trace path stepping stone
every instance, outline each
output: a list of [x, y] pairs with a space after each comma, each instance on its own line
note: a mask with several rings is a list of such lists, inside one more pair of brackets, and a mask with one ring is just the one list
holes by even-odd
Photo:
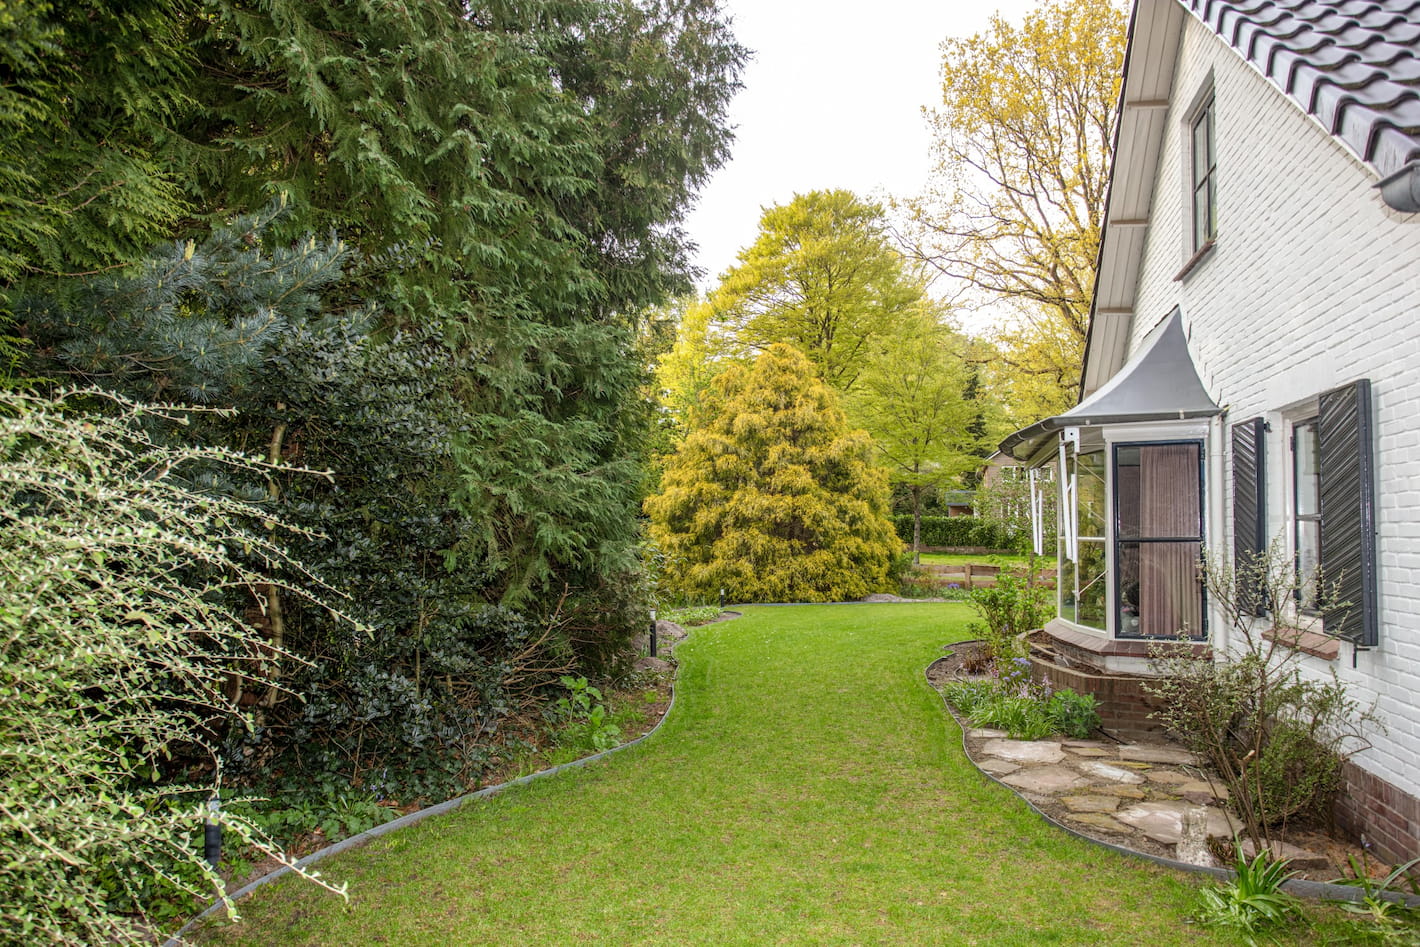
[[1172, 787], [1193, 781], [1193, 778], [1183, 773], [1174, 770], [1162, 769], [1149, 772], [1148, 779], [1152, 782], [1166, 784]]
[[1110, 757], [1114, 755], [1111, 751], [1099, 747], [1073, 746], [1067, 743], [1065, 745], [1071, 755], [1082, 757]]
[[981, 751], [986, 755], [1024, 763], [1037, 763], [1054, 764], [1064, 759], [1064, 752], [1059, 742], [1049, 741], [1020, 741], [1004, 739], [992, 739], [987, 741]]
[[1073, 749], [1082, 748], [1089, 748], [1102, 749], [1106, 746], [1101, 741], [1095, 740], [1073, 739], [1070, 739], [1061, 741], [1063, 746]]
[[1072, 823], [1081, 824], [1113, 834], [1127, 834], [1129, 830], [1109, 815], [1101, 813], [1088, 813], [1084, 814], [1069, 814], [1066, 818]]
[[1120, 803], [1120, 797], [1103, 795], [1082, 795], [1080, 796], [1064, 796], [1059, 800], [1066, 808], [1075, 813], [1102, 812], [1106, 813], [1115, 811]]
[[1090, 760], [1076, 764], [1078, 769], [1091, 777], [1114, 783], [1125, 784], [1138, 784], [1143, 782], [1143, 777], [1137, 773], [1097, 760]]
[[978, 764], [980, 769], [994, 776], [1001, 777], [1015, 772], [1021, 768], [1020, 764], [992, 757], [988, 757]]
[[1197, 765], [1197, 759], [1194, 754], [1180, 748], [1146, 744], [1123, 745], [1119, 749], [1119, 759], [1152, 763], [1164, 763], [1180, 765]]
[[1003, 739], [1008, 737], [1008, 733], [1002, 730], [985, 728], [969, 729], [967, 733], [969, 738], [978, 739]]
[[[1268, 846], [1274, 858], [1285, 858], [1291, 861], [1290, 867], [1295, 870], [1318, 869], [1332, 868], [1330, 860], [1326, 856], [1317, 854], [1286, 842], [1277, 841]], [[1243, 839], [1242, 848], [1244, 857], [1251, 859], [1255, 856], [1256, 849], [1251, 839]]]
[[1043, 765], [1024, 768], [1003, 778], [1002, 782], [1025, 792], [1046, 795], [1052, 795], [1084, 785], [1086, 781], [1079, 773], [1068, 767], [1055, 765]]
[[1114, 785], [1098, 786], [1092, 787], [1092, 792], [1099, 794], [1104, 794], [1124, 799], [1143, 800], [1148, 798], [1148, 792], [1138, 786], [1121, 784], [1112, 784]]
[[[1165, 802], [1142, 802], [1115, 814], [1119, 821], [1133, 826], [1154, 841], [1164, 844], [1176, 844], [1180, 841], [1185, 813], [1195, 806], [1183, 801]], [[1207, 816], [1207, 832], [1209, 836], [1228, 837], [1240, 830], [1240, 825], [1225, 813], [1209, 806], [1206, 810]]]

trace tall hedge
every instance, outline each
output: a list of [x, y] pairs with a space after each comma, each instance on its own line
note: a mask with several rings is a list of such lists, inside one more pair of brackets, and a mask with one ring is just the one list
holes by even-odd
[[[1011, 549], [1011, 543], [1001, 528], [995, 524], [976, 517], [922, 516], [921, 521], [921, 539], [924, 546], [945, 547], [982, 547], [994, 549]], [[911, 544], [913, 532], [913, 519], [911, 515], [895, 515], [893, 519], [897, 534], [905, 543]]]

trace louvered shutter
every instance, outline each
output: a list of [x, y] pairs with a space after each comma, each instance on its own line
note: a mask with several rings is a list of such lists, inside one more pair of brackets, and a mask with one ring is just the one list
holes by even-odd
[[1322, 585], [1326, 597], [1320, 602], [1326, 631], [1369, 648], [1378, 643], [1378, 621], [1375, 530], [1374, 464], [1369, 381], [1364, 379], [1321, 395], [1318, 431], [1320, 462], [1321, 523], [1320, 550]]
[[1264, 418], [1258, 417], [1233, 425], [1231, 430], [1232, 452], [1234, 565], [1240, 601], [1251, 615], [1266, 615], [1266, 577], [1260, 574], [1266, 549], [1265, 425]]

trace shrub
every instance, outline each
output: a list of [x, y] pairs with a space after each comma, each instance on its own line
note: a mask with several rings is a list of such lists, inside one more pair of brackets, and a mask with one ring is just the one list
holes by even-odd
[[1050, 698], [1048, 708], [1053, 730], [1078, 739], [1086, 739], [1102, 724], [1097, 709], [1098, 703], [1095, 697], [1089, 694], [1078, 694], [1069, 689], [1063, 689], [1053, 693]]
[[1033, 575], [1025, 578], [1002, 572], [994, 585], [973, 588], [969, 593], [969, 599], [983, 621], [971, 624], [972, 631], [983, 639], [992, 659], [1004, 674], [1004, 663], [1024, 655], [1021, 635], [1041, 626], [1050, 612], [1049, 590], [1035, 585]]
[[[222, 883], [201, 859], [198, 847], [206, 800], [218, 792], [222, 778], [213, 736], [248, 725], [232, 694], [278, 687], [293, 660], [243, 619], [240, 609], [280, 586], [269, 570], [303, 574], [309, 585], [320, 585], [269, 538], [281, 526], [247, 505], [189, 489], [188, 479], [217, 469], [272, 469], [223, 451], [158, 447], [149, 437], [154, 423], [184, 420], [189, 412], [165, 411], [95, 394], [63, 393], [56, 401], [0, 390], [0, 567], [7, 589], [0, 603], [0, 693], [5, 697], [0, 739], [0, 929], [22, 942], [149, 943], [143, 920], [119, 915], [132, 909], [161, 924], [156, 902], [222, 893]], [[175, 750], [196, 758], [194, 747], [206, 758], [181, 785], [154, 785]], [[252, 822], [222, 811], [218, 816], [238, 838], [271, 850]], [[111, 414], [83, 410], [98, 404]]]
[[[994, 549], [1007, 549], [1012, 547], [1006, 535], [998, 526], [976, 517], [922, 516], [921, 521], [921, 541], [924, 546], [957, 547], [984, 547]], [[898, 536], [906, 543], [911, 544], [913, 533], [913, 517], [909, 514], [893, 516], [893, 520]]]
[[1237, 569], [1222, 562], [1205, 560], [1201, 565], [1209, 597], [1229, 617], [1231, 650], [1221, 661], [1201, 660], [1159, 647], [1152, 658], [1159, 678], [1145, 685], [1162, 707], [1152, 714], [1209, 763], [1228, 789], [1232, 806], [1259, 851], [1292, 820], [1324, 817], [1339, 786], [1344, 760], [1369, 746], [1364, 731], [1381, 723], [1372, 711], [1351, 698], [1335, 675], [1320, 679], [1302, 674], [1299, 650], [1288, 645], [1301, 633], [1292, 618], [1301, 582], [1292, 560], [1274, 549]]

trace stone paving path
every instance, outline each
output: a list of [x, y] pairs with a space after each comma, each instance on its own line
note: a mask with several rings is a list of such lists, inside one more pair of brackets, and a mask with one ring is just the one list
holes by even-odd
[[[999, 779], [1052, 818], [1086, 835], [1136, 850], [1196, 864], [1214, 864], [1203, 837], [1231, 837], [1241, 828], [1236, 819], [1225, 811], [1226, 788], [1210, 784], [1193, 754], [1169, 744], [1127, 744], [1090, 740], [1056, 740], [1022, 741], [1007, 739], [1005, 732], [983, 729], [966, 730], [968, 755], [981, 770]], [[1294, 868], [1326, 867], [1326, 858], [1297, 849], [1284, 853], [1295, 857]]]

